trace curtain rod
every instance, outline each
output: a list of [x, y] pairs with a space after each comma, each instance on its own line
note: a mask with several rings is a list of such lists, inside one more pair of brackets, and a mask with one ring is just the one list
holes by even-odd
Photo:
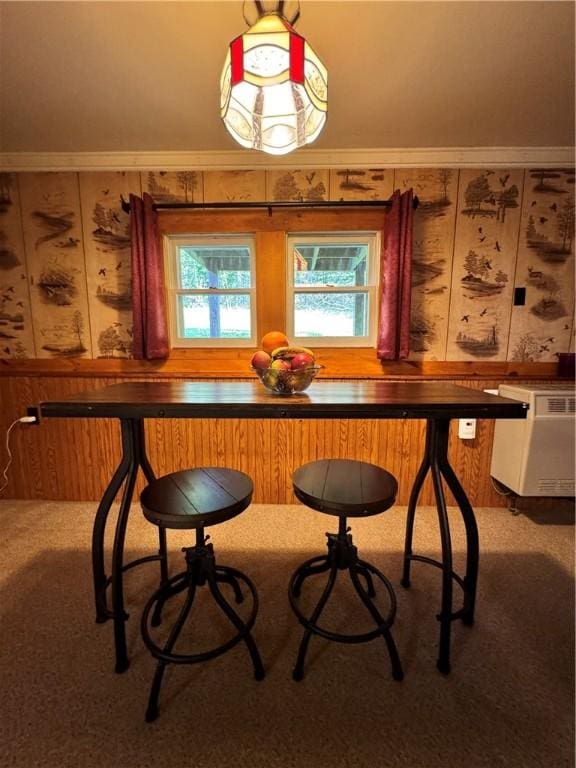
[[[165, 203], [154, 203], [154, 210], [201, 209], [241, 209], [262, 208], [267, 209], [270, 215], [273, 208], [308, 208], [331, 207], [388, 207], [392, 206], [392, 200], [382, 200], [319, 201], [249, 202], [230, 202], [196, 203], [169, 202]], [[130, 213], [130, 203], [121, 196], [121, 204], [124, 212]], [[417, 208], [419, 204], [418, 196], [413, 197], [413, 209]]]

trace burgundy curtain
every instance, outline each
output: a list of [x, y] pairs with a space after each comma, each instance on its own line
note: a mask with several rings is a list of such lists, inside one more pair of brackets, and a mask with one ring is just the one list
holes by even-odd
[[144, 194], [143, 199], [131, 194], [130, 199], [131, 226], [132, 285], [133, 329], [133, 357], [137, 359], [155, 360], [168, 358], [169, 346], [162, 260], [158, 240], [157, 216], [152, 199], [148, 194]]
[[406, 358], [409, 352], [411, 279], [412, 255], [413, 202], [413, 191], [411, 189], [401, 194], [398, 189], [393, 194], [391, 207], [387, 210], [384, 231], [384, 239], [381, 256], [381, 276], [382, 288], [377, 347], [377, 358], [384, 360], [396, 360]]

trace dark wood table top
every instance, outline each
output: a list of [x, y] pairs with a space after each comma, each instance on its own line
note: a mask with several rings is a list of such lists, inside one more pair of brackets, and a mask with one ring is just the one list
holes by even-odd
[[287, 396], [274, 394], [266, 390], [259, 381], [203, 381], [125, 382], [83, 392], [62, 399], [42, 402], [38, 407], [41, 417], [185, 418], [488, 418], [525, 418], [528, 408], [526, 403], [486, 393], [480, 390], [442, 382], [408, 382], [316, 380], [306, 392]]

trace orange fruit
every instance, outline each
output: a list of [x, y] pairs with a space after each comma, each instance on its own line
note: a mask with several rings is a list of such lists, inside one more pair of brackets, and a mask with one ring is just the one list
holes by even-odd
[[277, 347], [289, 346], [289, 341], [285, 333], [278, 331], [270, 331], [264, 335], [261, 341], [261, 348], [270, 355]]

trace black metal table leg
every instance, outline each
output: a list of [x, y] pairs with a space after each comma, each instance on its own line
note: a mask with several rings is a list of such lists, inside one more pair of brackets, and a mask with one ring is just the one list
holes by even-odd
[[121, 461], [103, 495], [94, 520], [92, 536], [92, 558], [94, 593], [96, 612], [96, 621], [101, 624], [113, 616], [107, 605], [106, 590], [108, 582], [105, 566], [104, 555], [104, 543], [105, 531], [109, 513], [112, 504], [129, 473], [134, 471], [132, 429], [129, 421], [121, 420], [122, 455]]
[[426, 434], [424, 456], [415, 479], [411, 492], [407, 512], [407, 518], [403, 572], [401, 583], [406, 588], [410, 586], [410, 566], [412, 558], [412, 546], [414, 526], [415, 514], [418, 498], [430, 467], [431, 444], [431, 430], [427, 427]]
[[[112, 617], [114, 624], [114, 630], [116, 662], [115, 666], [116, 672], [123, 672], [128, 668], [129, 664], [126, 646], [125, 623], [128, 617], [124, 609], [123, 578], [124, 571], [142, 563], [154, 560], [160, 560], [160, 575], [162, 584], [168, 579], [167, 564], [166, 535], [164, 529], [159, 532], [159, 554], [141, 558], [124, 565], [124, 550], [126, 530], [138, 472], [140, 468], [149, 482], [156, 478], [146, 454], [145, 447], [144, 425], [142, 419], [120, 419], [122, 448], [121, 460], [101, 500], [94, 521], [92, 539], [92, 555], [95, 601], [96, 607], [96, 620], [101, 623]], [[106, 575], [104, 551], [105, 532], [111, 506], [120, 491], [124, 485], [115, 530], [110, 577]], [[108, 607], [106, 590], [111, 583], [112, 589], [112, 608]]]
[[[448, 516], [442, 482], [441, 465], [440, 457], [447, 452], [447, 444], [449, 421], [446, 425], [433, 422], [428, 425], [432, 432], [432, 437], [430, 443], [432, 450], [432, 455], [430, 459], [434, 493], [436, 500], [441, 541], [442, 559], [442, 588], [441, 609], [438, 618], [440, 622], [440, 632], [439, 651], [437, 666], [440, 672], [447, 675], [450, 671], [450, 638], [451, 634], [453, 586], [452, 581], [452, 550]], [[437, 427], [446, 426], [445, 433]]]
[[462, 621], [468, 625], [473, 625], [479, 563], [479, 541], [478, 528], [473, 509], [460, 483], [451, 466], [441, 458], [442, 473], [450, 490], [457, 502], [465, 525], [467, 554], [466, 559], [466, 568], [464, 580], [464, 606], [461, 617]]
[[[440, 613], [437, 618], [440, 622], [439, 654], [437, 664], [439, 671], [447, 675], [450, 670], [450, 646], [451, 622], [459, 617], [467, 624], [473, 624], [479, 560], [479, 546], [477, 525], [472, 507], [448, 460], [448, 450], [450, 418], [428, 418], [427, 423], [425, 453], [410, 496], [407, 519], [402, 586], [410, 587], [410, 564], [413, 560], [427, 563], [442, 568], [442, 593]], [[412, 541], [417, 500], [428, 472], [431, 472], [438, 516], [441, 541], [441, 562], [426, 557], [412, 554]], [[466, 535], [466, 572], [463, 580], [453, 569], [450, 530], [443, 485], [443, 479], [454, 496], [463, 519]], [[462, 587], [464, 597], [463, 608], [458, 611], [453, 611], [453, 580]]]
[[92, 538], [92, 555], [94, 590], [96, 609], [96, 619], [100, 624], [113, 616], [113, 612], [109, 609], [107, 603], [106, 588], [110, 582], [106, 574], [104, 554], [104, 543], [106, 526], [111, 507], [127, 477], [131, 474], [137, 475], [138, 465], [134, 464], [136, 454], [133, 436], [133, 425], [131, 420], [120, 420], [122, 453], [121, 460], [101, 500], [94, 520]]
[[[134, 443], [137, 454], [137, 460], [149, 484], [157, 478], [149, 462], [145, 449], [146, 445], [144, 427], [144, 423], [141, 418], [135, 425]], [[159, 543], [160, 580], [163, 584], [168, 578], [168, 567], [167, 548], [166, 529], [160, 526], [158, 530]]]
[[112, 598], [116, 662], [115, 671], [119, 673], [124, 672], [129, 666], [126, 646], [125, 623], [128, 617], [124, 610], [123, 581], [123, 558], [126, 529], [138, 470], [138, 465], [134, 456], [130, 463], [130, 469], [124, 489], [117, 522], [114, 539], [111, 570], [112, 588]]

